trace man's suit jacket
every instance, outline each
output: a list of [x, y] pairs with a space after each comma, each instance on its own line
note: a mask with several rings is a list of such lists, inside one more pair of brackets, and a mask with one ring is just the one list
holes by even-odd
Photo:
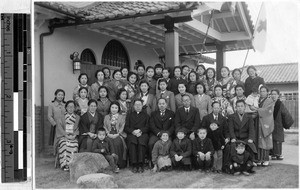
[[158, 110], [151, 113], [150, 122], [150, 134], [156, 136], [160, 131], [165, 130], [163, 131], [168, 131], [170, 137], [173, 135], [174, 131], [174, 121], [175, 115], [173, 111], [166, 109], [165, 112], [164, 116], [162, 116], [160, 115], [160, 111]]
[[229, 130], [231, 139], [242, 140], [246, 142], [247, 142], [248, 139], [254, 140], [254, 134], [255, 136], [254, 129], [254, 122], [252, 116], [245, 113], [242, 119], [242, 122], [240, 119], [237, 112], [235, 113], [230, 115], [228, 119]]
[[186, 129], [188, 133], [189, 134], [193, 132], [196, 132], [199, 127], [200, 129], [200, 122], [199, 111], [197, 108], [190, 106], [190, 109], [188, 115], [186, 114], [184, 106], [177, 109], [175, 116], [175, 130], [176, 130], [182, 127]]

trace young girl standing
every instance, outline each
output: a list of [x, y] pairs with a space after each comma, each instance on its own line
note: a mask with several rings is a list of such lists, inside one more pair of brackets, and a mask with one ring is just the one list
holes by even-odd
[[170, 91], [172, 91], [176, 96], [179, 93], [178, 88], [178, 84], [181, 83], [185, 84], [186, 86], [186, 80], [181, 77], [181, 70], [180, 66], [175, 66], [177, 67], [174, 67], [173, 73], [174, 77], [170, 79], [169, 83], [169, 87]]
[[196, 68], [196, 71], [198, 75], [199, 78], [198, 79], [199, 82], [201, 82], [205, 83], [206, 79], [206, 78], [205, 74], [206, 70], [205, 66], [201, 64], [202, 65], [198, 65]]
[[125, 86], [124, 88], [127, 92], [128, 94], [128, 99], [131, 100], [132, 100], [133, 96], [134, 97], [138, 90], [137, 83], [137, 79], [138, 77], [136, 73], [132, 72], [131, 71], [128, 75], [128, 82]]
[[167, 83], [166, 79], [162, 79], [158, 81], [159, 90], [156, 95], [156, 100], [160, 100], [158, 99], [163, 98], [166, 100], [167, 105], [167, 109], [168, 109], [174, 112], [174, 114], [176, 110], [175, 101], [174, 93], [170, 91], [167, 90]]
[[54, 94], [55, 96], [54, 100], [52, 101], [48, 107], [48, 119], [51, 124], [51, 130], [49, 140], [49, 145], [53, 145], [54, 151], [55, 154], [56, 145], [58, 138], [58, 136], [61, 136], [61, 134], [64, 134], [64, 128], [62, 125], [62, 119], [64, 118], [65, 110], [65, 103], [64, 99], [65, 95], [65, 91], [61, 89], [57, 89]]
[[191, 71], [188, 75], [188, 81], [187, 88], [187, 92], [191, 93], [193, 95], [197, 94], [196, 90], [195, 92], [195, 87], [198, 80], [198, 76], [196, 72], [195, 71]]
[[148, 82], [149, 86], [149, 93], [155, 95], [156, 93], [156, 80], [153, 78], [154, 74], [154, 68], [152, 66], [148, 66], [146, 69], [146, 81]]
[[143, 110], [144, 111], [150, 116], [151, 112], [155, 111], [156, 107], [156, 99], [154, 95], [149, 93], [149, 85], [147, 81], [143, 80], [144, 81], [140, 81], [139, 88], [139, 93], [137, 94], [136, 95], [134, 99], [140, 99], [142, 100]]
[[127, 113], [130, 108], [130, 102], [132, 102], [128, 99], [126, 98], [128, 98], [128, 94], [126, 90], [123, 88], [119, 89], [119, 90], [117, 94], [117, 100], [120, 105], [120, 114], [125, 115], [125, 117]]
[[221, 68], [221, 77], [222, 77], [220, 81], [219, 82], [220, 85], [222, 86], [223, 92], [224, 97], [228, 99], [230, 98], [229, 93], [230, 95], [229, 89], [232, 84], [232, 82], [235, 80], [231, 77], [230, 76], [230, 71], [228, 67], [225, 66]]
[[111, 80], [111, 75], [110, 77], [111, 73], [111, 72], [109, 68], [108, 67], [104, 67], [102, 70], [104, 74], [104, 79], [107, 83], [108, 82]]
[[179, 83], [178, 86], [179, 95], [178, 93], [175, 97], [175, 101], [176, 109], [178, 109], [178, 108], [183, 106], [183, 103], [182, 98], [184, 95], [188, 95], [190, 98], [191, 102], [191, 106], [193, 106], [194, 108], [195, 104], [193, 95], [187, 92], [186, 91], [186, 87], [185, 83], [181, 82], [183, 83]]
[[82, 87], [79, 89], [79, 93], [80, 97], [81, 98], [77, 99], [76, 104], [77, 102], [78, 106], [79, 115], [82, 115], [87, 112], [88, 108], [88, 101], [89, 101], [87, 97], [88, 89], [86, 87]]
[[223, 95], [223, 90], [221, 85], [216, 85], [215, 88], [215, 92], [214, 90], [215, 96], [216, 97], [212, 98], [212, 102], [219, 102], [220, 106], [220, 112], [224, 117], [228, 118], [229, 115], [234, 113], [232, 108], [229, 102]]
[[207, 95], [208, 95], [212, 98], [214, 95], [214, 89], [215, 87], [218, 83], [216, 79], [215, 80], [215, 76], [216, 72], [214, 68], [208, 68], [206, 71], [207, 86], [206, 87]]
[[95, 79], [96, 77], [97, 81], [91, 85], [91, 99], [93, 99], [97, 100], [99, 98], [99, 94], [98, 91], [99, 87], [104, 85], [107, 83], [105, 82], [104, 81], [104, 74], [102, 70], [97, 70], [95, 74]]
[[108, 97], [108, 88], [104, 86], [101, 86], [99, 89], [99, 98], [97, 102], [97, 111], [103, 115], [101, 116], [104, 116], [108, 114], [109, 112], [109, 107], [111, 103], [111, 102]]
[[121, 78], [124, 82], [128, 80], [127, 79], [129, 71], [127, 67], [122, 67], [120, 70], [122, 74], [122, 77]]
[[88, 80], [88, 75], [85, 73], [81, 73], [78, 78], [79, 83], [80, 84], [76, 86], [73, 92], [73, 100], [77, 101], [78, 98], [79, 100], [79, 96], [78, 91], [80, 87], [86, 87], [88, 90], [88, 97], [92, 96], [91, 95], [92, 90], [90, 86], [87, 84]]
[[108, 87], [109, 93], [109, 98], [111, 101], [115, 101], [116, 100], [116, 96], [119, 89], [123, 88], [125, 85], [125, 84], [121, 79], [122, 75], [120, 70], [115, 70], [113, 73], [113, 79], [111, 79], [111, 81], [107, 87]]
[[212, 110], [211, 103], [212, 105], [211, 97], [205, 94], [206, 90], [205, 86], [202, 82], [198, 82], [195, 87], [195, 89], [197, 93], [197, 95], [194, 95], [195, 105], [195, 107], [199, 109], [199, 111], [201, 122], [203, 118], [203, 117], [207, 115], [212, 112]]

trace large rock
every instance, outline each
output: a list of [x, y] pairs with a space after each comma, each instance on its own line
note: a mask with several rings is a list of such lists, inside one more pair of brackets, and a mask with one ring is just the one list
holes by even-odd
[[86, 153], [77, 153], [73, 155], [73, 159], [71, 161], [69, 165], [70, 171], [70, 182], [74, 182], [81, 176], [88, 174], [98, 173], [101, 172], [109, 167], [109, 164], [105, 158], [102, 154], [92, 153], [84, 152]]
[[116, 184], [113, 176], [101, 173], [97, 173], [99, 174], [90, 174], [82, 176], [78, 178], [77, 183], [78, 184], [80, 188], [118, 188], [118, 185]]

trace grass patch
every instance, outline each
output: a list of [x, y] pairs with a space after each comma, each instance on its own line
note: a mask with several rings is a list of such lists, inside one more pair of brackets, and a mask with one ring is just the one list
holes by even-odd
[[[114, 176], [119, 188], [198, 188], [297, 188], [299, 183], [298, 166], [293, 165], [279, 164], [273, 164], [268, 167], [255, 167], [256, 173], [249, 176], [234, 176], [226, 174], [204, 173], [197, 171], [189, 171], [191, 172], [180, 171], [162, 172], [154, 173], [148, 170], [141, 174], [134, 174], [128, 168], [121, 170], [119, 174], [114, 174], [109, 171], [106, 173]], [[36, 188], [69, 188], [71, 189], [78, 188], [76, 183], [71, 183], [69, 180], [69, 173], [61, 170], [54, 168], [54, 158], [37, 158], [36, 171]]]

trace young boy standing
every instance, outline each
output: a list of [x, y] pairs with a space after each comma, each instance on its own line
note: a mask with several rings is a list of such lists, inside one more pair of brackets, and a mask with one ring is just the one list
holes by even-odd
[[192, 147], [191, 140], [187, 138], [186, 137], [186, 131], [184, 128], [180, 128], [177, 130], [176, 137], [178, 138], [175, 138], [171, 146], [170, 153], [171, 159], [173, 166], [178, 167], [182, 166], [185, 168], [183, 169], [190, 170], [191, 168], [191, 158], [190, 158], [192, 151]]
[[205, 128], [199, 128], [197, 132], [198, 137], [193, 141], [193, 154], [196, 158], [196, 162], [200, 170], [208, 172], [211, 167], [212, 155], [213, 157], [214, 151], [213, 144], [209, 138], [206, 138], [207, 133], [207, 129]]
[[93, 142], [92, 151], [93, 152], [97, 153], [102, 154], [109, 163], [115, 173], [119, 173], [119, 169], [117, 166], [118, 161], [118, 157], [114, 152], [114, 148], [112, 143], [106, 137], [106, 132], [104, 128], [99, 128], [97, 134], [97, 139]]

